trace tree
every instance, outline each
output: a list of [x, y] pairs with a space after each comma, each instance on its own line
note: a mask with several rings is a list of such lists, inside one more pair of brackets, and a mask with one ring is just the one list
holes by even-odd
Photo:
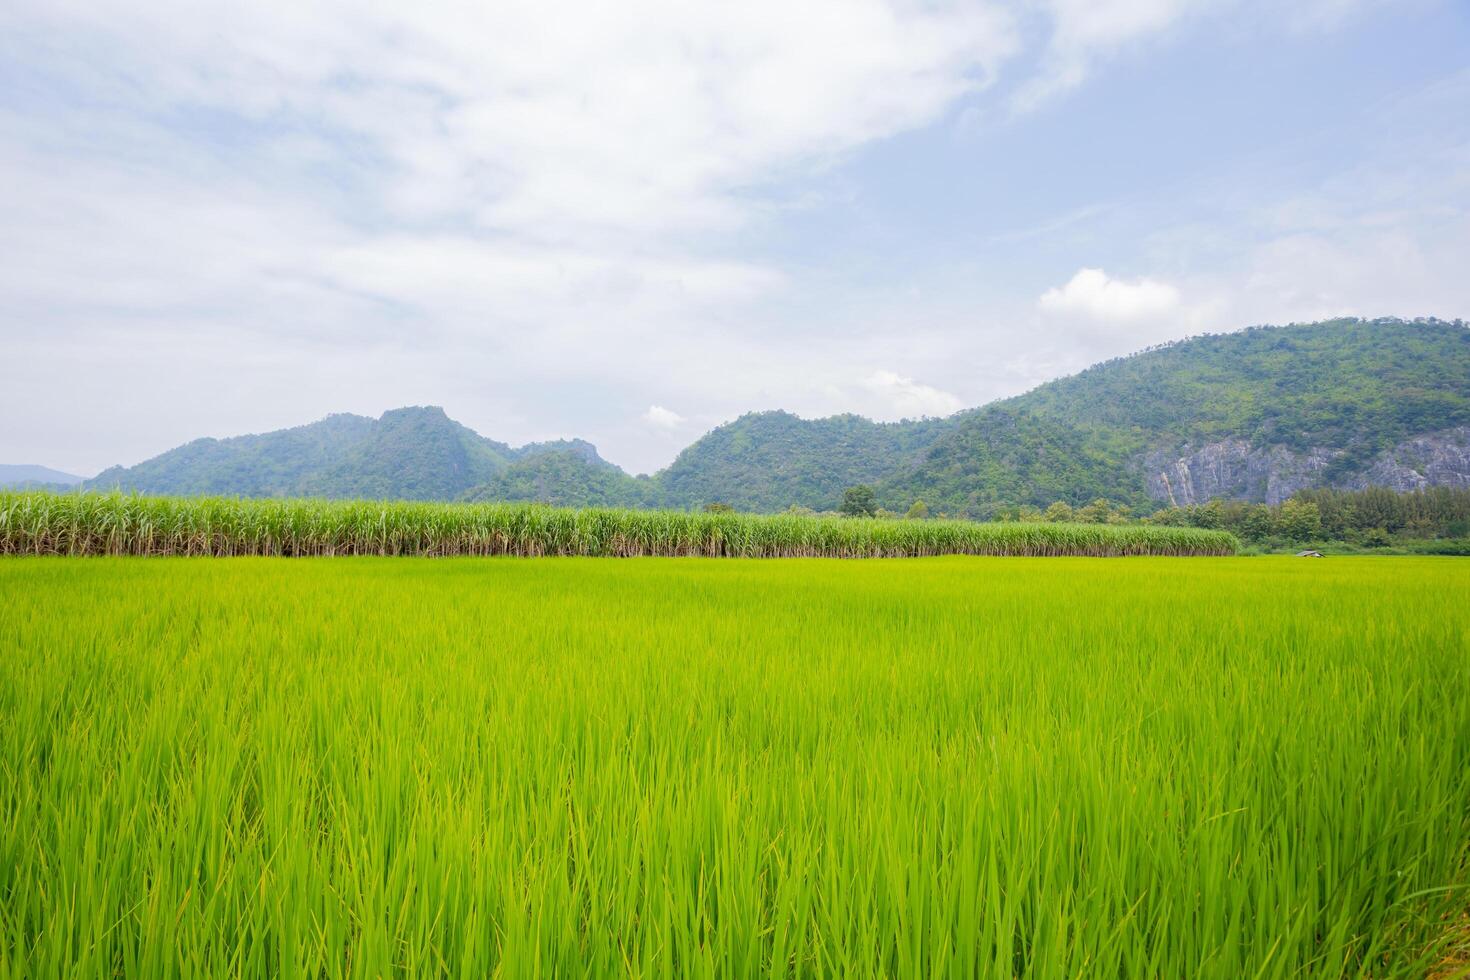
[[1370, 548], [1380, 548], [1389, 546], [1392, 542], [1389, 532], [1381, 527], [1370, 529], [1363, 534], [1361, 540], [1363, 545]]
[[1171, 506], [1156, 511], [1148, 520], [1149, 523], [1170, 526], [1191, 526], [1190, 515], [1186, 508]]
[[1322, 527], [1319, 509], [1316, 503], [1301, 501], [1294, 498], [1285, 502], [1280, 508], [1279, 526], [1282, 534], [1291, 540], [1300, 542], [1321, 538]]
[[840, 511], [843, 515], [851, 517], [869, 517], [875, 515], [877, 508], [876, 500], [873, 488], [864, 484], [848, 488], [844, 493], [843, 500]]
[[1192, 522], [1194, 526], [1209, 529], [1220, 529], [1225, 526], [1224, 509], [1222, 502], [1217, 498], [1210, 501], [1202, 507], [1195, 507], [1193, 511]]
[[1074, 512], [1070, 505], [1062, 501], [1056, 501], [1049, 506], [1044, 513], [1045, 520], [1054, 523], [1064, 523], [1071, 522], [1074, 518]]
[[1382, 528], [1389, 533], [1398, 530], [1402, 523], [1400, 519], [1402, 508], [1399, 495], [1384, 487], [1369, 487], [1355, 495], [1354, 510], [1354, 526], [1361, 530]]
[[907, 512], [906, 519], [915, 520], [927, 519], [930, 514], [928, 506], [922, 499], [917, 499], [911, 506]]
[[1260, 541], [1269, 537], [1274, 533], [1276, 525], [1276, 519], [1270, 507], [1264, 504], [1252, 504], [1246, 510], [1240, 532], [1247, 540]]

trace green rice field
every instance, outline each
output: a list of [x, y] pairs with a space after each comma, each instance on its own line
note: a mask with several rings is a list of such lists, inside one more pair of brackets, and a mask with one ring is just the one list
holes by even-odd
[[0, 976], [134, 977], [1421, 977], [1462, 964], [1470, 896], [1470, 563], [1430, 558], [915, 558], [903, 560], [89, 558], [0, 559]]

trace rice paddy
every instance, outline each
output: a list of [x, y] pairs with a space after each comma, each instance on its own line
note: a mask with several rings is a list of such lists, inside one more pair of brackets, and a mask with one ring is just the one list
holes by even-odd
[[594, 509], [560, 509], [530, 504], [467, 504], [219, 498], [178, 498], [109, 494], [0, 491], [0, 555], [293, 556], [580, 556], [587, 557], [688, 556], [761, 558], [784, 557], [909, 557], [953, 554], [1041, 556], [1234, 555], [1239, 542], [1228, 532], [1192, 528], [1028, 523], [990, 524], [950, 520], [915, 521], [781, 515]]
[[1165, 977], [1424, 976], [1446, 957], [1470, 898], [1470, 566], [1451, 559], [938, 558], [900, 561], [502, 560], [99, 559], [0, 560], [0, 976]]

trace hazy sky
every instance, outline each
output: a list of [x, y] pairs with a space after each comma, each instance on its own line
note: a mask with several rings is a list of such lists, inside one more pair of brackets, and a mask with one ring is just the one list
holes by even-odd
[[8, 0], [0, 9], [0, 461], [38, 463], [84, 474], [145, 458], [193, 437], [278, 429], [342, 410], [372, 415], [404, 404], [437, 404], [480, 433], [510, 442], [578, 435], [633, 472], [659, 468], [707, 428], [750, 410], [782, 407], [810, 417], [849, 410], [884, 419], [954, 412], [1104, 359], [1187, 334], [1340, 314], [1470, 316], [1470, 5], [1461, 0], [1022, 0], [987, 4], [849, 0], [394, 3]]

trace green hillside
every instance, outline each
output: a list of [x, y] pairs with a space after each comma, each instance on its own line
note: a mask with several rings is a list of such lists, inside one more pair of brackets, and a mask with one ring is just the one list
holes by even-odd
[[302, 484], [306, 495], [333, 498], [355, 497], [430, 500], [451, 499], [490, 479], [510, 463], [511, 447], [481, 436], [448, 418], [441, 407], [417, 407], [386, 411], [364, 438], [348, 449], [339, 461], [309, 476]]
[[742, 510], [778, 511], [794, 504], [820, 509], [836, 509], [845, 488], [858, 484], [879, 482], [913, 468], [923, 452], [945, 428], [945, 423], [933, 420], [884, 424], [849, 414], [807, 421], [782, 410], [749, 414], [717, 428], [686, 448], [671, 466], [657, 475], [669, 504], [686, 508], [720, 501]]
[[182, 495], [304, 496], [308, 482], [340, 463], [352, 449], [367, 440], [377, 423], [374, 419], [348, 414], [336, 414], [310, 424], [269, 433], [220, 439], [201, 438], [131, 467], [112, 466], [85, 484], [88, 489], [115, 489]]
[[1079, 504], [1099, 497], [1130, 504], [1142, 504], [1142, 483], [1128, 465], [1129, 456], [1112, 441], [1116, 433], [1085, 427], [1073, 427], [1013, 405], [998, 405], [955, 418], [914, 466], [877, 485], [879, 502], [892, 510], [903, 510], [920, 499], [933, 511], [965, 516], [992, 516], [999, 508], [1024, 504], [1042, 506], [1058, 500]]
[[449, 418], [440, 407], [411, 407], [386, 412], [379, 420], [341, 413], [308, 425], [269, 433], [221, 439], [199, 439], [132, 467], [108, 469], [86, 484], [88, 489], [120, 489], [163, 494], [219, 494], [258, 497], [314, 496], [336, 498], [450, 499], [488, 480], [508, 465], [514, 453], [508, 446], [482, 437]]
[[577, 449], [552, 449], [535, 452], [513, 463], [484, 483], [465, 494], [463, 499], [474, 502], [517, 501], [538, 502], [567, 507], [653, 508], [662, 505], [660, 485], [649, 477], [632, 477], [594, 454], [590, 457]]
[[85, 484], [88, 489], [120, 489], [155, 494], [427, 500], [484, 499], [539, 501], [574, 506], [652, 507], [661, 503], [657, 485], [647, 478], [635, 479], [601, 458], [592, 444], [578, 439], [531, 443], [518, 449], [482, 436], [453, 420], [440, 407], [410, 407], [385, 412], [378, 420], [340, 413], [311, 424], [280, 431], [222, 439], [199, 439], [132, 467], [113, 467]]
[[1422, 321], [1344, 319], [1285, 327], [1257, 327], [1230, 334], [1204, 336], [1103, 363], [1001, 404], [1021, 408], [1065, 424], [1137, 434], [1142, 442], [1160, 438], [1201, 441], [1237, 435], [1259, 445], [1278, 443], [1300, 450], [1313, 446], [1380, 448], [1415, 433], [1470, 423], [1470, 331], [1460, 324], [1430, 320]]
[[951, 511], [984, 516], [1000, 505], [1046, 505], [1059, 499], [1075, 505], [1101, 496], [1141, 506], [1150, 502], [1140, 460], [1149, 452], [1237, 439], [1256, 447], [1280, 446], [1297, 454], [1315, 449], [1336, 452], [1322, 478], [1328, 482], [1351, 478], [1383, 450], [1411, 436], [1470, 425], [1470, 332], [1459, 322], [1345, 319], [1284, 327], [1260, 327], [1229, 334], [1200, 337], [1107, 362], [1013, 398], [954, 417], [917, 466], [883, 483], [879, 497], [892, 507], [917, 498]]

